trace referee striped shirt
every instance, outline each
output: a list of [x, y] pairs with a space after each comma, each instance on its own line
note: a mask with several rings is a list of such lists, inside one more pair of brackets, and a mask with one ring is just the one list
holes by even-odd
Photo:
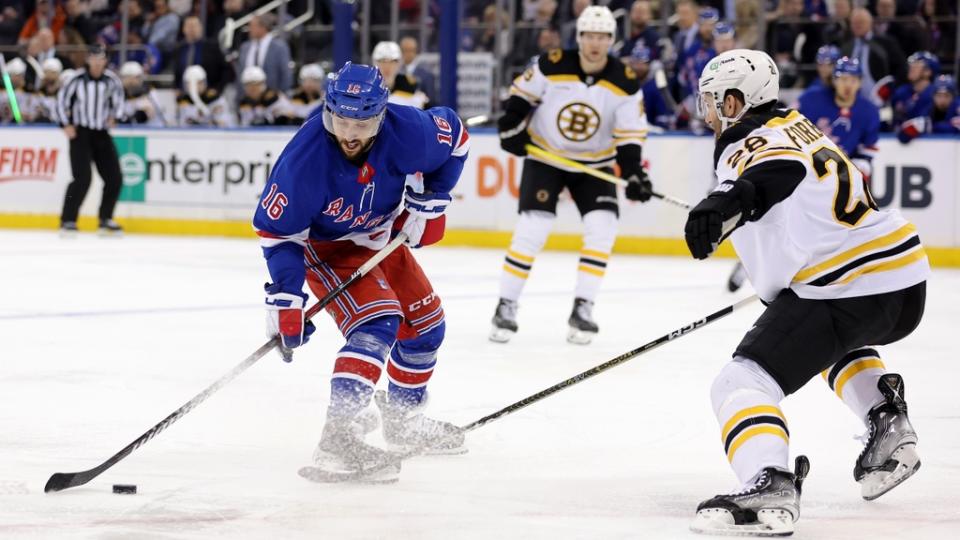
[[121, 80], [109, 70], [105, 70], [99, 79], [95, 79], [83, 68], [63, 85], [57, 95], [57, 111], [61, 125], [72, 125], [94, 130], [107, 130], [111, 118], [117, 119], [123, 114], [124, 90]]

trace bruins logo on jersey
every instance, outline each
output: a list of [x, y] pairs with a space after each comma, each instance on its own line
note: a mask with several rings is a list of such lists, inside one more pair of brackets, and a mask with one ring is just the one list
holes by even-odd
[[601, 122], [601, 118], [598, 112], [594, 108], [587, 104], [582, 102], [574, 102], [563, 107], [559, 112], [557, 116], [557, 128], [561, 135], [567, 139], [574, 142], [581, 142], [589, 139], [598, 131]]

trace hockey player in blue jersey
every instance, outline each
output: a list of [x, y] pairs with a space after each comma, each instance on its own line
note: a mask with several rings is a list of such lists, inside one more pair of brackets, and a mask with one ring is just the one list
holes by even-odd
[[843, 57], [837, 61], [833, 71], [833, 81], [832, 88], [822, 88], [818, 91], [806, 94], [801, 98], [799, 110], [843, 150], [868, 181], [872, 173], [872, 161], [876, 153], [880, 127], [879, 109], [860, 93], [862, 70], [859, 60]]
[[[675, 120], [673, 112], [667, 104], [656, 82], [656, 71], [664, 69], [659, 61], [651, 60], [651, 50], [642, 44], [637, 43], [630, 55], [622, 59], [637, 73], [637, 80], [641, 82], [641, 88], [643, 95], [643, 107], [649, 124], [657, 126], [666, 130], [671, 129]], [[664, 91], [669, 92], [665, 87]]]
[[935, 80], [933, 85], [934, 91], [933, 97], [934, 103], [930, 118], [931, 122], [931, 129], [932, 133], [953, 134], [960, 134], [960, 100], [957, 96], [957, 88], [954, 78], [948, 75], [942, 75]]
[[908, 59], [909, 68], [907, 77], [909, 82], [898, 87], [894, 93], [891, 100], [894, 114], [894, 124], [901, 142], [907, 142], [923, 131], [916, 124], [923, 121], [913, 122], [911, 120], [929, 116], [933, 101], [933, 93], [932, 82], [939, 72], [940, 66], [939, 59], [932, 53], [925, 51], [913, 53]]
[[[307, 295], [302, 292], [304, 281], [317, 298], [325, 296], [389, 241], [392, 232], [403, 231], [408, 237], [407, 242], [350, 287], [326, 308], [347, 340], [335, 358], [327, 418], [314, 458], [317, 470], [329, 473], [317, 479], [355, 478], [373, 467], [381, 479], [400, 472], [396, 456], [363, 442], [363, 418], [381, 373], [386, 370], [389, 381], [387, 393], [378, 392], [375, 400], [381, 411], [384, 438], [391, 446], [427, 448], [446, 453], [462, 451], [463, 434], [456, 426], [422, 416], [427, 384], [434, 369], [445, 326], [440, 300], [409, 250], [436, 242], [442, 237], [445, 211], [467, 155], [470, 137], [453, 110], [441, 107], [421, 111], [413, 107], [387, 104], [389, 93], [377, 68], [347, 63], [328, 84], [323, 110], [308, 119], [285, 148], [272, 171], [253, 220], [273, 283], [266, 285], [267, 335], [280, 335], [285, 348], [292, 349], [305, 344], [314, 328], [303, 320]], [[406, 175], [423, 172], [423, 192], [405, 188]]]
[[831, 88], [834, 68], [841, 55], [839, 49], [833, 45], [823, 45], [817, 51], [816, 57], [817, 71], [817, 78], [807, 86], [800, 98], [802, 101], [804, 96], [823, 88]]

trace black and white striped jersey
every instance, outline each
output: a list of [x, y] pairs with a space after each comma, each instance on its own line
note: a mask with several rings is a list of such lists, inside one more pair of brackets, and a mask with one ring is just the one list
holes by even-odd
[[61, 125], [72, 125], [95, 130], [104, 130], [108, 128], [111, 119], [116, 120], [123, 114], [124, 90], [121, 80], [109, 70], [105, 70], [102, 76], [95, 79], [85, 69], [81, 69], [62, 86], [57, 97], [58, 114]]

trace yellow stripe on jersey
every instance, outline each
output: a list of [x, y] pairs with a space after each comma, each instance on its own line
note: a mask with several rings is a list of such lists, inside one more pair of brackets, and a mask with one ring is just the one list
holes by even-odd
[[840, 281], [834, 282], [837, 285], [843, 285], [850, 282], [864, 274], [875, 273], [895, 270], [919, 261], [926, 258], [926, 254], [922, 247], [918, 247], [918, 249], [906, 253], [898, 258], [886, 261], [873, 265], [863, 267]]
[[606, 149], [594, 152], [576, 152], [560, 150], [551, 146], [547, 141], [531, 130], [528, 130], [532, 141], [538, 146], [552, 153], [572, 159], [596, 161], [603, 159], [609, 159], [614, 157], [616, 153], [616, 146], [611, 146]]
[[792, 122], [798, 119], [800, 115], [798, 111], [794, 110], [785, 117], [781, 118], [774, 118], [765, 123], [765, 127], [772, 128], [780, 127]]
[[745, 170], [754, 165], [758, 164], [765, 159], [775, 157], [793, 157], [802, 159], [809, 162], [810, 158], [808, 155], [802, 152], [788, 149], [774, 149], [765, 151], [752, 156], [738, 166], [738, 175], [742, 175]]
[[510, 92], [512, 94], [518, 95], [523, 98], [533, 102], [539, 102], [540, 97], [533, 94], [522, 89], [514, 83], [511, 87]]
[[825, 261], [804, 269], [797, 273], [793, 278], [793, 282], [802, 282], [814, 276], [841, 265], [857, 256], [869, 251], [893, 245], [910, 236], [916, 233], [916, 228], [912, 223], [908, 223], [896, 231], [872, 240], [836, 255]]
[[775, 416], [786, 422], [781, 410], [778, 407], [770, 405], [760, 405], [742, 410], [729, 419], [724, 425], [721, 431], [721, 441], [725, 441], [734, 427], [747, 417], [767, 414]]
[[761, 435], [777, 435], [789, 444], [789, 438], [786, 432], [779, 426], [771, 425], [767, 424], [754, 426], [743, 431], [732, 444], [727, 453], [728, 461], [732, 462], [735, 454], [738, 449], [751, 438]]
[[842, 391], [846, 383], [853, 377], [860, 372], [870, 368], [885, 369], [885, 366], [879, 358], [869, 358], [852, 363], [846, 367], [835, 382], [835, 392], [837, 396], [843, 399]]
[[555, 75], [549, 75], [545, 77], [552, 82], [581, 82], [579, 77], [577, 75], [561, 74]]
[[598, 81], [597, 80], [596, 85], [604, 88], [608, 90], [617, 96], [626, 96], [629, 94], [627, 92], [610, 82], [602, 79]]
[[393, 96], [404, 98], [410, 98], [414, 97], [414, 94], [409, 92], [399, 90], [395, 90], [390, 94]]
[[638, 136], [645, 137], [648, 133], [650, 131], [645, 129], [641, 130], [633, 130], [613, 129], [612, 132], [614, 136]]

